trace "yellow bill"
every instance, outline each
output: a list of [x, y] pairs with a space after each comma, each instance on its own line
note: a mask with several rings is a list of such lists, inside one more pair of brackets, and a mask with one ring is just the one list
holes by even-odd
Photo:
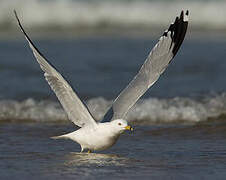
[[125, 127], [126, 131], [127, 130], [133, 131], [133, 128], [132, 127], [128, 125], [128, 126]]

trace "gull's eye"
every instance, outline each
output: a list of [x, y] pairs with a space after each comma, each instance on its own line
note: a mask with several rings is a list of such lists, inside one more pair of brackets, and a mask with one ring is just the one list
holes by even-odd
[[121, 126], [121, 123], [118, 123], [119, 126]]

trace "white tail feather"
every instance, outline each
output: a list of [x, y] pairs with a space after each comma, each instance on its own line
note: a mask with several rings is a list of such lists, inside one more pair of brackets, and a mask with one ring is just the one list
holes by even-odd
[[67, 139], [69, 138], [65, 135], [59, 135], [61, 136], [57, 136], [49, 137], [52, 139]]

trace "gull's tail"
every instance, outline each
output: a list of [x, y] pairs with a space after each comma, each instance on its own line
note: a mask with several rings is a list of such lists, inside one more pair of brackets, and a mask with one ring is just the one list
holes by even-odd
[[68, 134], [64, 134], [64, 135], [49, 137], [52, 139], [68, 139], [70, 138], [66, 135]]
[[70, 132], [72, 133], [62, 134], [64, 135], [49, 137], [52, 139], [70, 139], [74, 140], [75, 138], [75, 132]]

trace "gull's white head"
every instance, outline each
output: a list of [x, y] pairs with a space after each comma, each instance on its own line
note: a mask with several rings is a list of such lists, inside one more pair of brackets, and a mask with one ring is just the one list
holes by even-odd
[[120, 132], [118, 133], [122, 133], [126, 130], [134, 131], [133, 130], [133, 128], [132, 127], [128, 125], [127, 121], [122, 119], [117, 119], [115, 120], [114, 120], [110, 122], [112, 127], [114, 127], [115, 131]]

